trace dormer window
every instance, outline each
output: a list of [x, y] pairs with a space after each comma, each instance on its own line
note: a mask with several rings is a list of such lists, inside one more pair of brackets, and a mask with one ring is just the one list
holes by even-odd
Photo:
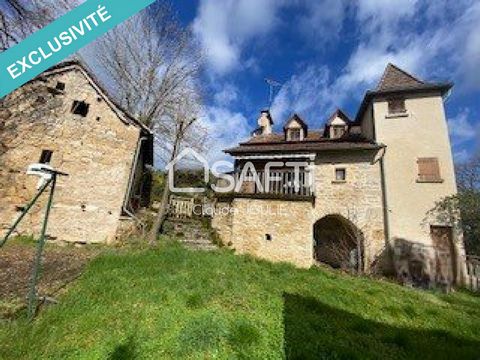
[[300, 141], [304, 140], [307, 136], [308, 128], [305, 122], [295, 113], [286, 123], [284, 127], [285, 141]]
[[346, 126], [342, 125], [332, 125], [331, 128], [331, 138], [340, 138], [345, 134], [346, 130]]
[[338, 139], [343, 137], [349, 131], [350, 125], [352, 122], [347, 115], [338, 108], [330, 117], [326, 123], [324, 133], [324, 137], [332, 139]]
[[405, 100], [406, 99], [400, 98], [394, 98], [388, 100], [388, 112], [390, 115], [393, 114], [401, 114], [406, 113]]
[[287, 134], [287, 140], [292, 141], [298, 141], [302, 140], [302, 129], [288, 129]]

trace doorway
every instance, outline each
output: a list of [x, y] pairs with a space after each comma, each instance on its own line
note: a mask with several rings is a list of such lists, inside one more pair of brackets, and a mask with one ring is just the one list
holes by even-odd
[[453, 230], [451, 226], [442, 226], [432, 225], [430, 228], [431, 236], [435, 252], [436, 268], [436, 279], [437, 283], [441, 283], [454, 284], [457, 277], [457, 270], [456, 253], [453, 240]]

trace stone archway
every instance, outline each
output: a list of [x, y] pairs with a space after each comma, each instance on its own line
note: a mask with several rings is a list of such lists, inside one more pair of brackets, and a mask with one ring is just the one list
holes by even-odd
[[348, 270], [361, 271], [363, 268], [363, 248], [364, 242], [362, 233], [352, 222], [340, 215], [327, 215], [316, 222], [313, 227], [314, 241], [314, 254], [315, 260], [329, 265], [335, 268], [350, 269]]

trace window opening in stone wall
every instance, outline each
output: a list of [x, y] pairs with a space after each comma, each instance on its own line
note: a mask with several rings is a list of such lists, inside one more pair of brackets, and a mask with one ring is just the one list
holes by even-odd
[[65, 85], [66, 87], [65, 83], [59, 81], [59, 82], [56, 83], [56, 90], [63, 91], [65, 90]]
[[270, 234], [265, 234], [265, 238], [267, 241], [271, 241], [272, 239], [272, 235]]
[[335, 170], [335, 181], [345, 181], [346, 179], [346, 169], [344, 168], [338, 168], [336, 169]]
[[50, 163], [53, 152], [54, 151], [48, 150], [42, 150], [41, 157], [40, 155], [39, 163], [44, 164], [48, 164]]
[[90, 105], [87, 103], [83, 101], [79, 101], [75, 100], [72, 105], [71, 112], [74, 114], [80, 115], [80, 116], [84, 117], [88, 114], [89, 108]]

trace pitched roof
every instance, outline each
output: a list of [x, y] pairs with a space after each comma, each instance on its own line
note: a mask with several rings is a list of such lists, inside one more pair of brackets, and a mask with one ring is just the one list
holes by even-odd
[[133, 116], [113, 99], [103, 87], [100, 82], [85, 64], [77, 60], [68, 60], [60, 63], [50, 68], [31, 81], [33, 81], [38, 78], [52, 75], [63, 72], [69, 71], [75, 69], [80, 70], [86, 77], [89, 82], [122, 121], [140, 128], [146, 132], [152, 134], [151, 130], [141, 122]]
[[298, 122], [303, 129], [308, 129], [308, 126], [299, 115], [295, 113], [295, 114], [292, 115], [286, 123], [285, 122], [284, 129], [286, 129], [289, 125], [290, 123], [294, 121]]
[[281, 142], [276, 143], [268, 142], [257, 144], [242, 145], [235, 147], [223, 151], [231, 155], [267, 153], [287, 153], [310, 152], [346, 150], [374, 150], [379, 149], [384, 146], [374, 142], [368, 141], [360, 137], [351, 137], [347, 138], [343, 138], [340, 140], [334, 139], [336, 140], [325, 139], [322, 141], [313, 141]]
[[304, 139], [300, 141], [286, 141], [284, 134], [276, 133], [265, 135], [261, 135], [253, 137], [247, 141], [239, 144], [240, 145], [223, 151], [232, 155], [266, 153], [288, 153], [328, 151], [337, 150], [361, 150], [378, 149], [383, 146], [364, 138], [359, 134], [350, 134], [339, 139], [332, 139], [323, 136], [324, 130], [310, 131]]
[[338, 117], [345, 121], [348, 124], [352, 123], [352, 121], [341, 109], [337, 108], [334, 112], [328, 119], [326, 123], [327, 126], [331, 125], [332, 121], [336, 118]]
[[[286, 142], [284, 133], [270, 133], [272, 134], [260, 135], [255, 136], [244, 142], [240, 143], [240, 145], [247, 145], [271, 143], [282, 143]], [[305, 138], [301, 142], [318, 141], [322, 139], [323, 130], [319, 131], [309, 131]]]
[[424, 84], [424, 82], [403, 70], [392, 64], [389, 62], [377, 86], [376, 90], [381, 91], [390, 90], [400, 88], [406, 88], [417, 87], [420, 85]]
[[443, 96], [453, 87], [453, 84], [449, 82], [425, 82], [417, 78], [394, 65], [389, 63], [387, 66], [381, 79], [375, 90], [368, 90], [365, 95], [355, 118], [355, 122], [359, 123], [373, 98], [393, 95], [404, 95], [430, 93], [438, 93]]

